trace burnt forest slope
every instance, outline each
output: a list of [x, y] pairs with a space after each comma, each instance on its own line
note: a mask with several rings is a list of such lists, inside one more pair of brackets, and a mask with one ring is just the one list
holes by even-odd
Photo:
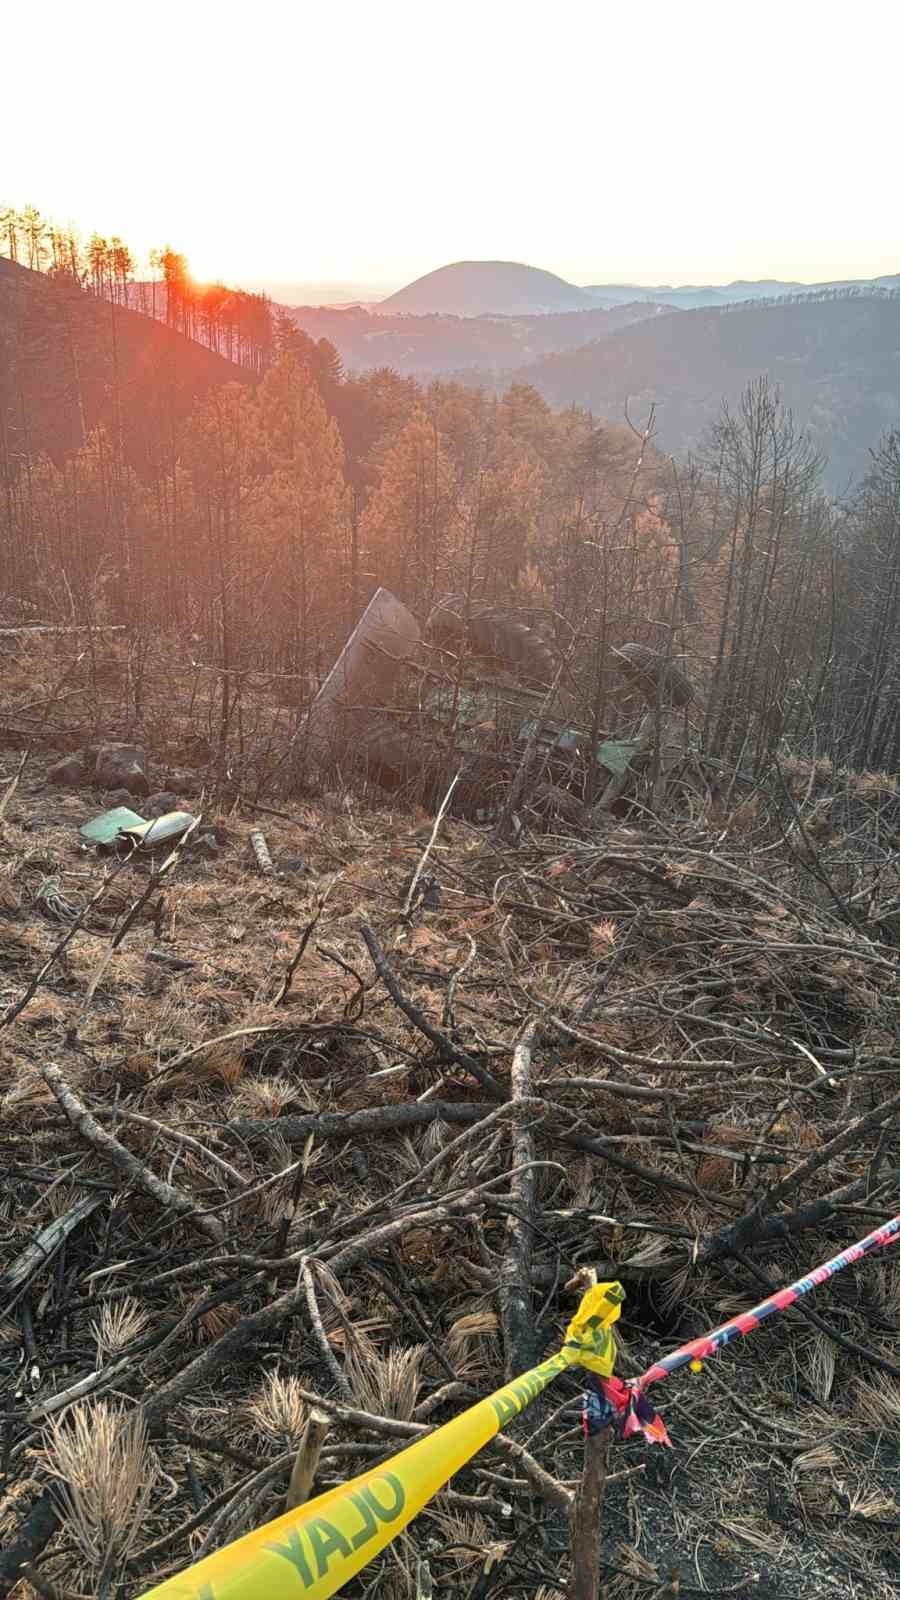
[[67, 280], [40, 274], [0, 257], [0, 450], [11, 458], [45, 452], [58, 460], [68, 451], [79, 448], [94, 427], [120, 422], [129, 459], [139, 468], [168, 439], [202, 394], [223, 382], [248, 380], [250, 373], [161, 322], [85, 292]]
[[864, 295], [672, 313], [636, 323], [577, 350], [547, 356], [516, 373], [517, 380], [527, 380], [555, 407], [578, 404], [611, 419], [622, 419], [626, 403], [633, 418], [643, 418], [654, 404], [659, 445], [666, 451], [681, 452], [695, 447], [720, 411], [723, 399], [735, 407], [747, 382], [763, 374], [781, 388], [785, 401], [829, 460], [829, 481], [834, 488], [867, 470], [867, 451], [886, 429], [900, 424], [900, 297]]

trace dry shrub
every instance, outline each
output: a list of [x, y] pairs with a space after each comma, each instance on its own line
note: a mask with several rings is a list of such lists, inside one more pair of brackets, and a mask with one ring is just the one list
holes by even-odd
[[243, 1414], [254, 1430], [271, 1442], [283, 1447], [299, 1444], [306, 1424], [307, 1408], [300, 1392], [301, 1385], [297, 1379], [291, 1376], [284, 1378], [276, 1372], [268, 1375], [242, 1406]]
[[229, 1088], [233, 1088], [240, 1080], [244, 1072], [245, 1064], [244, 1056], [239, 1043], [235, 1041], [223, 1041], [212, 1045], [191, 1063], [191, 1070], [194, 1076], [218, 1080]]
[[143, 1331], [149, 1320], [149, 1315], [143, 1306], [129, 1295], [120, 1300], [111, 1301], [101, 1307], [97, 1320], [90, 1325], [97, 1345], [98, 1361], [121, 1353]]
[[26, 1063], [20, 1065], [0, 1097], [0, 1121], [4, 1121], [55, 1103], [53, 1095], [36, 1066]]
[[854, 1388], [853, 1401], [854, 1413], [866, 1428], [880, 1431], [885, 1430], [894, 1437], [900, 1430], [900, 1382], [886, 1374], [873, 1373], [871, 1377], [859, 1380]]
[[345, 1316], [340, 1326], [332, 1326], [334, 1318], [340, 1314], [330, 1310], [323, 1304], [323, 1324], [326, 1329], [329, 1345], [336, 1350], [344, 1351], [352, 1347], [368, 1348], [368, 1343], [376, 1341], [389, 1330], [390, 1322], [379, 1316], [375, 1315], [358, 1320], [351, 1325]]
[[54, 995], [38, 991], [26, 1005], [18, 1015], [18, 1022], [36, 1029], [54, 1026], [64, 1021], [66, 1017], [66, 1008]]
[[829, 1442], [822, 1442], [794, 1457], [791, 1467], [792, 1475], [811, 1473], [818, 1475], [841, 1465], [841, 1457]]
[[345, 1372], [357, 1403], [364, 1409], [379, 1415], [407, 1421], [413, 1418], [421, 1381], [421, 1369], [425, 1347], [415, 1346], [404, 1348], [394, 1345], [382, 1356], [366, 1336], [355, 1333], [348, 1345], [345, 1362]]
[[212, 1343], [240, 1321], [240, 1309], [234, 1305], [224, 1304], [212, 1308], [201, 1314], [197, 1331], [198, 1342]]
[[[697, 1182], [700, 1187], [715, 1192], [725, 1192], [733, 1187], [736, 1172], [740, 1169], [740, 1162], [723, 1155], [709, 1154], [699, 1160], [696, 1172]], [[712, 1124], [707, 1132], [710, 1143], [726, 1147], [733, 1146], [736, 1150], [742, 1150], [746, 1139], [746, 1130], [729, 1123]]]
[[632, 1545], [618, 1544], [615, 1562], [617, 1570], [623, 1578], [629, 1578], [644, 1586], [658, 1583], [660, 1579], [658, 1569]]
[[0, 873], [0, 912], [7, 916], [16, 917], [21, 913], [21, 898], [9, 880], [8, 871]]
[[455, 1130], [439, 1117], [426, 1128], [421, 1140], [421, 1148], [422, 1154], [426, 1161], [438, 1154], [455, 1134]]
[[610, 954], [617, 940], [618, 932], [616, 923], [610, 919], [604, 919], [591, 925], [589, 929], [589, 942], [591, 953], [596, 956], [605, 956]]
[[457, 1576], [476, 1566], [482, 1566], [487, 1554], [502, 1555], [506, 1547], [493, 1541], [491, 1537], [491, 1528], [479, 1513], [466, 1514], [447, 1504], [444, 1496], [439, 1494], [435, 1499], [430, 1517], [440, 1530], [441, 1544], [440, 1552], [434, 1558], [434, 1564], [452, 1563]]
[[461, 1316], [454, 1321], [447, 1333], [447, 1358], [461, 1378], [480, 1378], [490, 1371], [496, 1362], [498, 1351], [499, 1320], [496, 1314], [484, 1308]]
[[107, 1576], [123, 1569], [140, 1534], [157, 1475], [156, 1463], [148, 1450], [141, 1412], [101, 1400], [94, 1403], [80, 1402], [71, 1407], [64, 1417], [51, 1423], [45, 1435], [47, 1470], [58, 1483], [65, 1527], [81, 1558], [102, 1589]]
[[784, 1536], [782, 1531], [774, 1529], [772, 1525], [760, 1517], [744, 1516], [737, 1516], [729, 1514], [727, 1520], [723, 1525], [728, 1535], [754, 1550], [773, 1559], [778, 1558], [783, 1546]]
[[822, 1404], [826, 1404], [830, 1398], [835, 1376], [835, 1359], [833, 1342], [824, 1334], [818, 1332], [806, 1347], [804, 1363], [810, 1388], [816, 1399]]
[[244, 1114], [252, 1118], [263, 1119], [269, 1118], [277, 1119], [288, 1105], [298, 1099], [298, 1086], [282, 1075], [274, 1075], [269, 1077], [249, 1078], [242, 1082], [233, 1108], [236, 1115]]
[[897, 1499], [893, 1496], [862, 1485], [856, 1487], [850, 1498], [849, 1516], [858, 1518], [895, 1521], [899, 1510]]

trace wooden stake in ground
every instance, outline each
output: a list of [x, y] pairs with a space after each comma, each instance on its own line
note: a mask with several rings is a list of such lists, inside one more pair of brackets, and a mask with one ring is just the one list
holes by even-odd
[[416, 1600], [432, 1600], [433, 1592], [433, 1583], [429, 1564], [426, 1559], [418, 1557], [416, 1567]]
[[572, 1573], [567, 1600], [599, 1600], [601, 1532], [601, 1520], [611, 1438], [611, 1429], [607, 1427], [597, 1433], [586, 1437], [581, 1483], [576, 1493], [571, 1522]]
[[[511, 1135], [513, 1176], [511, 1187], [514, 1210], [506, 1220], [507, 1239], [500, 1272], [499, 1301], [504, 1344], [506, 1379], [510, 1381], [533, 1364], [535, 1335], [531, 1296], [532, 1218], [535, 1196], [534, 1150], [531, 1129], [521, 1118], [514, 1123]], [[515, 1049], [511, 1073], [511, 1093], [513, 1101], [520, 1101], [531, 1096], [531, 1075], [535, 1025], [532, 1021]]]
[[[571, 1514], [572, 1573], [567, 1593], [568, 1600], [599, 1600], [601, 1533], [601, 1521], [611, 1439], [611, 1427], [607, 1427], [585, 1438], [582, 1478], [576, 1494]], [[583, 1269], [565, 1286], [582, 1294], [598, 1280], [594, 1269]]]
[[285, 1502], [285, 1511], [290, 1511], [308, 1500], [313, 1484], [323, 1443], [330, 1430], [331, 1417], [322, 1410], [314, 1408], [309, 1414], [293, 1466]]
[[254, 830], [250, 832], [249, 841], [259, 872], [264, 876], [271, 876], [274, 870], [271, 856], [266, 839], [261, 830]]

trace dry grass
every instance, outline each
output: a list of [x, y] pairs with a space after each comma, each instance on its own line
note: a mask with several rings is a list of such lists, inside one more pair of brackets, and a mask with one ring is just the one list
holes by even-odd
[[[523, 1022], [543, 1019], [534, 1054], [535, 1091], [547, 1104], [531, 1121], [536, 1157], [558, 1163], [539, 1177], [533, 1306], [544, 1350], [554, 1349], [573, 1307], [561, 1286], [582, 1263], [625, 1282], [619, 1371], [635, 1374], [666, 1349], [751, 1305], [764, 1291], [736, 1260], [703, 1258], [704, 1245], [849, 1121], [897, 1093], [896, 1023], [900, 1002], [896, 951], [838, 918], [827, 892], [779, 835], [763, 794], [709, 830], [701, 817], [611, 819], [601, 831], [524, 834], [515, 852], [497, 852], [486, 832], [447, 817], [431, 860], [442, 901], [406, 922], [402, 902], [431, 823], [389, 800], [269, 798], [282, 817], [254, 812], [248, 768], [204, 804], [221, 832], [216, 858], [187, 857], [168, 887], [159, 928], [140, 920], [112, 960], [86, 1014], [83, 1000], [117, 918], [146, 884], [142, 862], [117, 879], [109, 911], [78, 933], [0, 1047], [0, 1156], [12, 1176], [2, 1207], [4, 1241], [11, 1257], [95, 1183], [104, 1204], [29, 1286], [42, 1362], [41, 1402], [140, 1339], [152, 1347], [176, 1317], [185, 1324], [155, 1367], [152, 1349], [116, 1380], [136, 1403], [296, 1283], [300, 1254], [310, 1257], [327, 1341], [359, 1408], [403, 1421], [448, 1380], [437, 1350], [460, 1379], [485, 1394], [501, 1382], [504, 1356], [496, 1288], [507, 1239], [509, 1125], [483, 1131], [450, 1118], [454, 1105], [484, 1100], [481, 1089], [406, 1022], [373, 975], [358, 928], [371, 921], [402, 988], [460, 1046], [502, 1078]], [[897, 1592], [888, 1507], [898, 1499], [898, 1382], [788, 1315], [723, 1354], [715, 1364], [742, 1411], [705, 1377], [675, 1379], [653, 1392], [676, 1443], [672, 1458], [633, 1442], [614, 1458], [615, 1469], [644, 1467], [608, 1487], [604, 1576], [616, 1600], [650, 1600], [677, 1567], [685, 1589], [766, 1593], [883, 1600]], [[108, 1395], [65, 1420], [56, 1478], [73, 1468], [65, 1531], [94, 1594], [106, 1560], [121, 1566], [129, 1551], [121, 1506], [144, 1544], [172, 1535], [166, 1558], [122, 1584], [117, 1600], [132, 1600], [191, 1551], [176, 1529], [194, 1514], [188, 1460], [208, 1503], [295, 1440], [305, 1414], [298, 1388], [336, 1398], [333, 1378], [303, 1311], [200, 1377], [171, 1416], [209, 1446], [159, 1440], [160, 1488], [149, 1508], [142, 1495], [154, 1461], [141, 1440], [116, 1496], [108, 1490], [121, 1411]], [[489, 1546], [513, 1544], [495, 1591], [555, 1599], [565, 1586], [566, 1538], [509, 1460], [486, 1453], [452, 1487], [481, 1500], [475, 1509], [439, 1501], [365, 1577], [379, 1595], [412, 1595], [416, 1554], [428, 1554], [440, 1596], [465, 1600]], [[33, 757], [0, 825], [0, 1011], [49, 956], [64, 927], [40, 912], [39, 886], [52, 876], [64, 901], [82, 905], [98, 885], [102, 864], [78, 852], [77, 829], [103, 797], [49, 790]], [[861, 1181], [866, 1210], [758, 1247], [753, 1256], [772, 1280], [785, 1283], [900, 1207], [900, 1134], [893, 1124], [868, 1177], [877, 1135], [838, 1151], [780, 1210]], [[240, 1267], [214, 1267], [198, 1236], [117, 1176], [63, 1118], [39, 1071], [51, 1059], [94, 1111], [137, 1110], [161, 1123], [166, 1137], [124, 1120], [103, 1122], [150, 1167], [221, 1217]], [[815, 848], [846, 894], [900, 895], [894, 864], [859, 853], [828, 812], [839, 785], [872, 835], [893, 790], [878, 774], [855, 780], [799, 761], [789, 775], [798, 802], [830, 822]], [[843, 1335], [896, 1362], [900, 1269], [887, 1255], [815, 1295], [816, 1310]], [[524, 1440], [567, 1398], [573, 1409], [537, 1437], [543, 1467], [569, 1482], [580, 1472], [576, 1384], [568, 1381], [522, 1420]], [[334, 1138], [296, 1123], [311, 1114], [365, 1114], [437, 1099], [443, 1111], [429, 1124]], [[323, 1488], [387, 1457], [399, 1442], [336, 1421], [322, 1456]], [[23, 1402], [11, 1404], [12, 1475], [0, 1536], [6, 1543], [38, 1490]], [[493, 1180], [495, 1198], [447, 1226], [429, 1213], [442, 1195]], [[262, 825], [276, 864], [303, 856], [305, 868], [265, 882], [254, 873], [247, 835]], [[326, 909], [283, 1005], [271, 1003], [302, 931], [329, 885]], [[23, 1334], [14, 1306], [0, 1348], [0, 1377], [13, 1395]], [[173, 681], [174, 713], [157, 758], [159, 780], [190, 732]], [[368, 1227], [397, 1231], [342, 1270], [328, 1262]], [[307, 1156], [280, 1268], [245, 1265], [271, 1256]], [[642, 1101], [568, 1080], [604, 1078], [651, 1093]], [[177, 1137], [181, 1130], [238, 1170], [243, 1186]], [[146, 959], [155, 947], [194, 962], [182, 976]], [[100, 1406], [108, 1408], [105, 1455], [89, 1454]], [[47, 1576], [71, 1594], [70, 1575], [49, 1547]], [[606, 1155], [561, 1142], [567, 1134], [611, 1142]], [[827, 1091], [810, 1055], [838, 1078], [839, 1093]], [[454, 1415], [456, 1400], [437, 1404], [428, 1421]], [[600, 1001], [587, 1021], [580, 1012], [601, 984]], [[582, 1036], [555, 1033], [552, 1013]]]

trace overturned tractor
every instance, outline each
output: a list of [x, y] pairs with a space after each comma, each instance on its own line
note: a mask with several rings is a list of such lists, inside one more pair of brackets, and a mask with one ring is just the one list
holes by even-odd
[[[476, 820], [488, 820], [501, 809], [510, 783], [529, 745], [539, 756], [540, 778], [531, 792], [531, 804], [539, 813], [576, 816], [584, 799], [587, 737], [568, 724], [564, 706], [562, 722], [548, 716], [548, 690], [556, 677], [555, 655], [539, 629], [501, 608], [467, 605], [463, 595], [449, 595], [434, 608], [423, 627], [390, 592], [379, 588], [319, 692], [297, 737], [295, 770], [326, 766], [354, 769], [388, 791], [404, 791], [429, 808], [437, 807], [453, 781], [452, 810]], [[691, 697], [690, 685], [677, 668], [664, 663], [645, 647], [627, 645], [615, 653], [624, 680], [647, 700], [683, 707]], [[599, 789], [628, 756], [627, 743], [601, 741], [593, 759], [604, 772]]]

